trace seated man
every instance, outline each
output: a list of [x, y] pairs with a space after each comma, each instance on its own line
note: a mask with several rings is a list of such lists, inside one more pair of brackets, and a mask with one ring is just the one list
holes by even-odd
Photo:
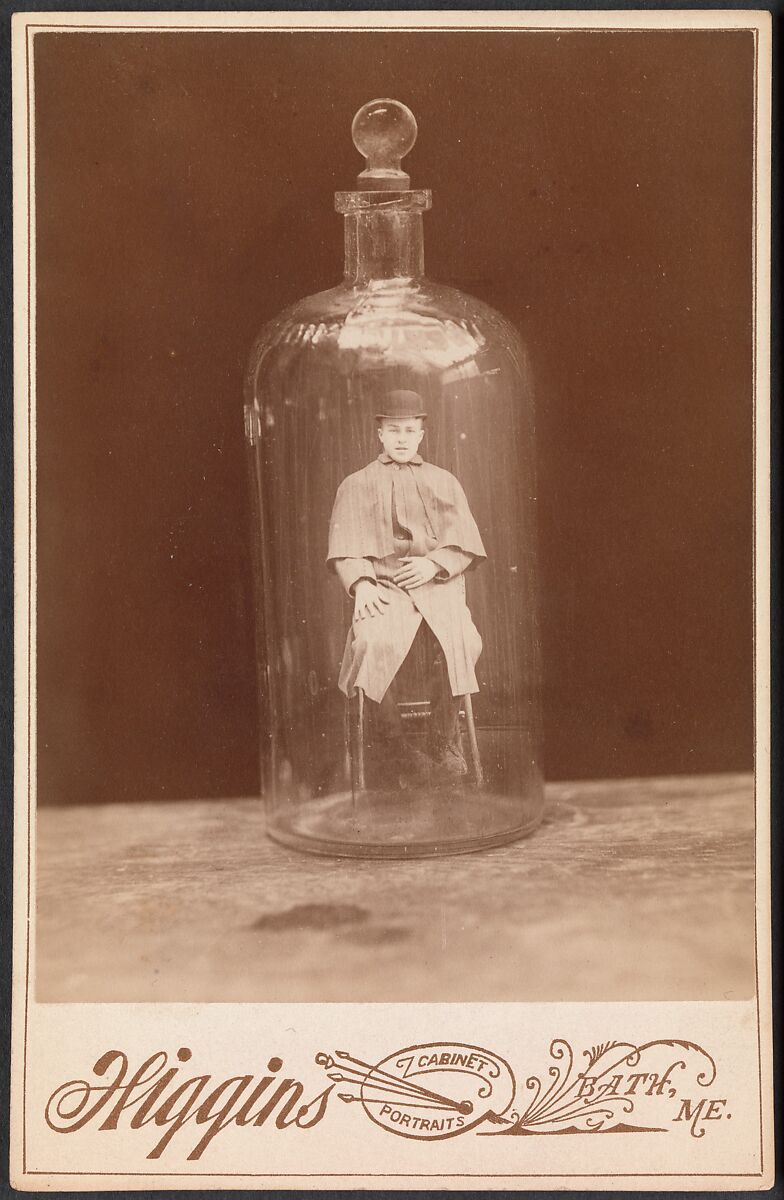
[[482, 540], [459, 481], [449, 472], [424, 461], [418, 453], [427, 413], [417, 392], [396, 390], [387, 394], [376, 418], [382, 452], [374, 462], [344, 479], [338, 490], [331, 517], [327, 561], [354, 600], [354, 618], [348, 634], [338, 684], [349, 698], [360, 688], [371, 703], [371, 721], [392, 761], [423, 769], [422, 755], [405, 741], [393, 683], [417, 636], [430, 642], [431, 653], [441, 660], [440, 681], [430, 693], [433, 704], [431, 749], [441, 768], [452, 776], [466, 775], [467, 767], [460, 747], [457, 697], [478, 691], [475, 669], [482, 644], [465, 601], [464, 572], [486, 557]]

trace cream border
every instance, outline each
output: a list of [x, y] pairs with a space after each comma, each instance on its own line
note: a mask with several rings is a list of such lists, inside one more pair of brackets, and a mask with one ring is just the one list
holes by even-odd
[[[755, 272], [756, 276], [756, 460], [755, 483], [756, 515], [755, 569], [756, 589], [756, 713], [758, 1048], [760, 1059], [761, 1144], [766, 1160], [762, 1175], [711, 1177], [711, 1188], [765, 1188], [772, 1182], [772, 1063], [770, 944], [770, 670], [769, 666], [770, 514], [769, 434], [771, 19], [767, 12], [686, 10], [667, 12], [546, 12], [156, 13], [16, 13], [12, 19], [12, 58], [14, 199], [15, 487], [15, 812], [14, 1003], [12, 1029], [12, 1182], [20, 1188], [63, 1187], [63, 1176], [30, 1176], [23, 1149], [27, 1073], [26, 1044], [34, 947], [34, 844], [35, 684], [35, 459], [31, 433], [35, 427], [34, 278], [34, 162], [27, 159], [34, 100], [30, 63], [32, 38], [37, 31], [161, 29], [180, 30], [314, 29], [338, 32], [345, 29], [530, 30], [572, 29], [587, 30], [746, 29], [754, 31], [757, 49], [756, 194]], [[123, 1175], [114, 1186], [202, 1186], [184, 1176], [143, 1174], [143, 1179]], [[546, 1176], [551, 1186], [594, 1187], [597, 1175], [577, 1177]], [[662, 1178], [659, 1186], [681, 1189], [699, 1188], [705, 1175]], [[457, 1177], [405, 1177], [407, 1184], [458, 1186], [470, 1174]], [[649, 1186], [632, 1175], [616, 1175], [599, 1186], [635, 1189]], [[350, 1186], [388, 1186], [390, 1175], [379, 1185], [376, 1176], [352, 1180]], [[69, 1176], [68, 1188], [98, 1186], [87, 1176]], [[290, 1177], [288, 1185], [314, 1186], [312, 1176]], [[225, 1186], [237, 1187], [236, 1178], [223, 1177]], [[340, 1184], [321, 1178], [322, 1187]]]

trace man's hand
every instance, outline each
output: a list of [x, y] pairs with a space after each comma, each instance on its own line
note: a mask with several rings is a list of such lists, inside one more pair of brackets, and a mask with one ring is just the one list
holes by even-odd
[[378, 584], [368, 579], [361, 579], [354, 587], [354, 621], [360, 620], [383, 613], [386, 606], [390, 603], [390, 599], [385, 593], [384, 589], [379, 587]]
[[403, 565], [393, 576], [393, 582], [407, 591], [423, 585], [433, 579], [438, 572], [439, 568], [435, 562], [427, 557], [413, 556], [401, 558]]

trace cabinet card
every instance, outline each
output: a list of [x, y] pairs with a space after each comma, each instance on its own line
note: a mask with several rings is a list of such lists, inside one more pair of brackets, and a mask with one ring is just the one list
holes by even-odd
[[[752, 10], [479, 12], [16, 13], [13, 22], [15, 386], [15, 836], [11, 1183], [22, 1191], [193, 1189], [750, 1190], [773, 1184], [769, 838], [769, 566], [770, 16]], [[372, 255], [379, 275], [342, 274], [344, 200], [363, 164], [351, 141], [352, 116], [369, 100], [397, 98], [415, 114], [420, 137], [401, 167], [434, 199], [424, 216], [425, 258], [346, 240], [347, 264]], [[442, 687], [400, 699], [385, 758], [373, 743], [386, 691], [424, 628]], [[372, 461], [401, 474], [357, 523], [382, 549], [335, 532], [340, 481]], [[253, 339], [309, 295], [309, 335], [274, 343], [288, 370], [242, 395]], [[359, 713], [360, 620], [382, 622], [391, 595], [403, 614], [387, 672], [369, 672]], [[489, 329], [517, 330], [530, 394], [506, 393]], [[433, 318], [421, 271], [440, 285], [446, 316]], [[330, 512], [343, 582], [327, 568]], [[437, 525], [458, 494], [460, 535]], [[440, 345], [439, 394], [422, 381]], [[356, 385], [356, 363], [373, 345], [376, 360]], [[374, 399], [392, 358], [404, 371]], [[278, 459], [267, 449], [282, 430], [294, 431]], [[388, 336], [392, 313], [406, 312], [407, 332]]]

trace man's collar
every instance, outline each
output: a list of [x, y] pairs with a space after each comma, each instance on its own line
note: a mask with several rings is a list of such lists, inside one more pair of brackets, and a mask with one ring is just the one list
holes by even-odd
[[[385, 452], [382, 452], [378, 457], [378, 461], [386, 465], [394, 463], [395, 460]], [[403, 465], [420, 465], [424, 462], [422, 458], [419, 454], [415, 454], [408, 464]]]

